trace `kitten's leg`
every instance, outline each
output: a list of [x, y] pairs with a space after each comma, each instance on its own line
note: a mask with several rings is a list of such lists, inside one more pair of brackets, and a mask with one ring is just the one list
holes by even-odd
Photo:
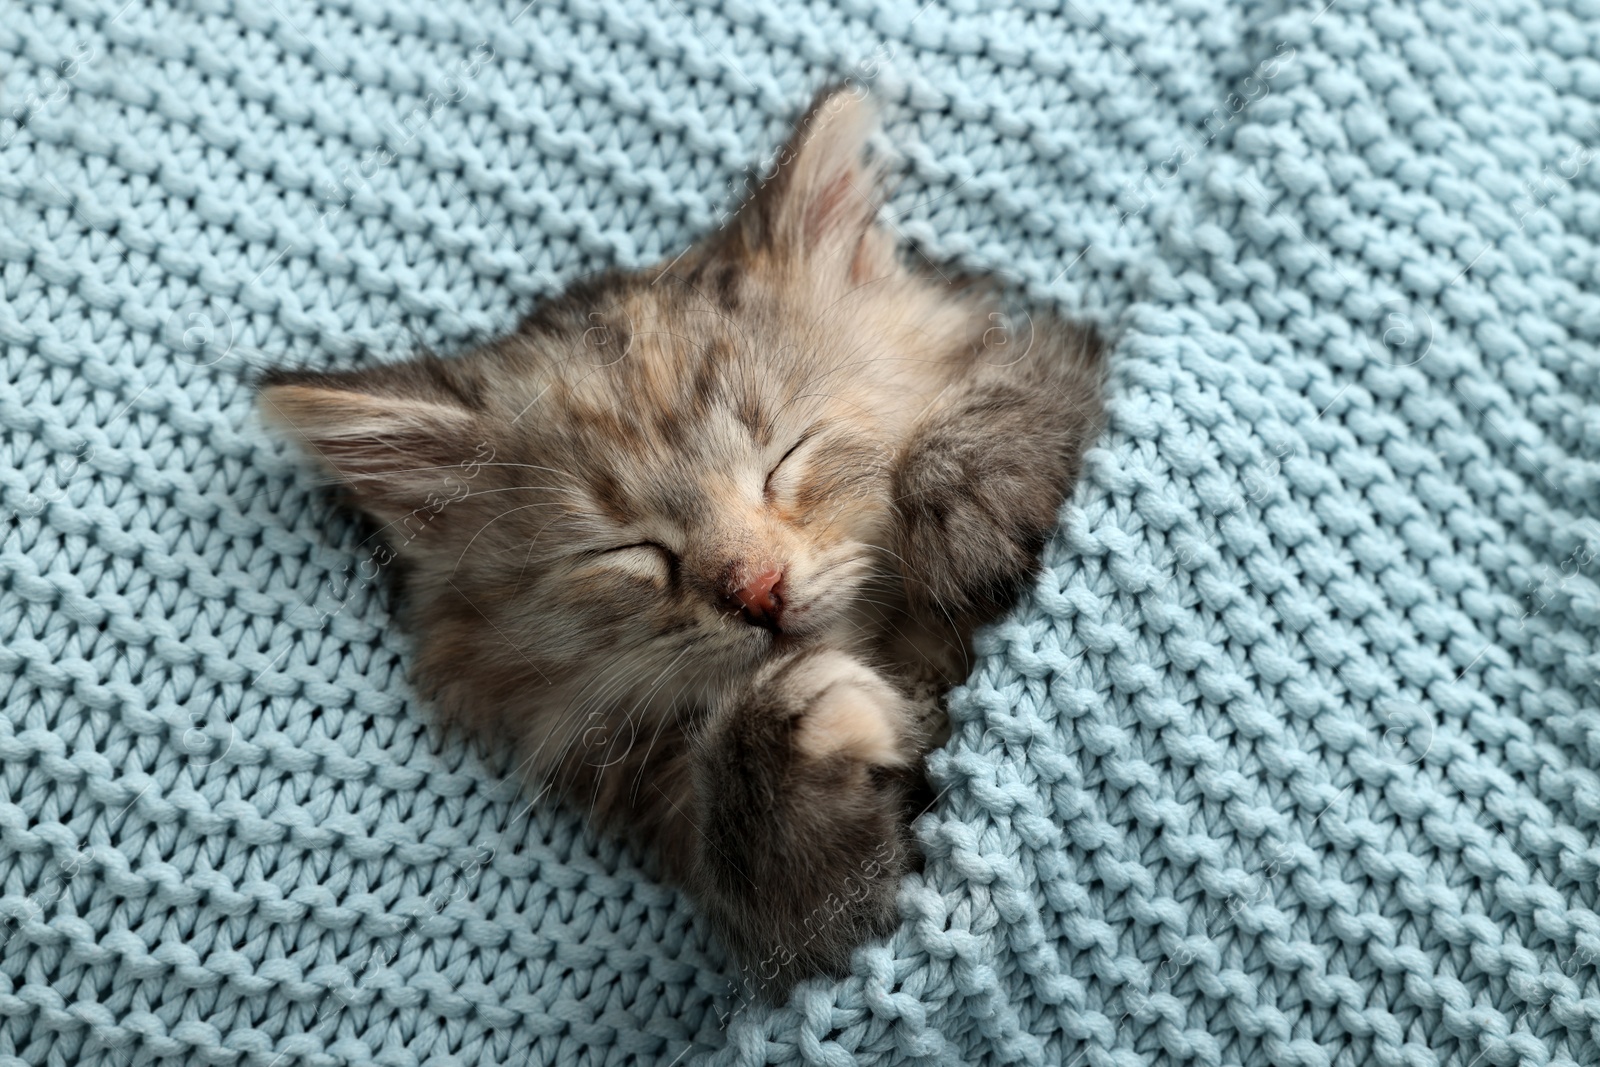
[[795, 981], [820, 972], [845, 974], [852, 950], [864, 940], [890, 932], [897, 922], [896, 889], [915, 854], [909, 831], [910, 806], [921, 799], [919, 753], [910, 739], [910, 709], [898, 690], [861, 661], [835, 650], [799, 653], [769, 665], [711, 717], [693, 749], [698, 862], [690, 885], [702, 908], [716, 924], [752, 986], [769, 997], [782, 996]]
[[895, 546], [914, 607], [964, 627], [988, 621], [1011, 607], [1038, 570], [1038, 557], [1079, 472], [1082, 454], [1103, 426], [1101, 344], [1092, 331], [1050, 317], [1034, 315], [1028, 338], [1016, 337], [985, 350], [968, 378], [951, 389], [951, 400], [928, 417], [905, 448], [895, 473], [895, 502], [901, 521]]

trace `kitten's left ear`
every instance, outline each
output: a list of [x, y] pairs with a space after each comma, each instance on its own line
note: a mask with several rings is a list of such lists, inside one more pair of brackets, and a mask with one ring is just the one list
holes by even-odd
[[281, 370], [269, 372], [260, 383], [259, 409], [264, 420], [284, 435], [296, 441], [328, 474], [352, 490], [357, 506], [381, 522], [393, 522], [422, 508], [460, 484], [462, 470], [474, 462], [482, 463], [488, 449], [479, 417], [479, 387], [458, 360], [445, 361], [430, 355], [396, 364], [332, 373]]
[[868, 143], [879, 127], [876, 111], [861, 87], [846, 85], [823, 90], [794, 127], [794, 134], [777, 156], [775, 169], [740, 210], [726, 234], [722, 250], [735, 258], [768, 259], [818, 278], [824, 276], [859, 285], [897, 270], [894, 238], [876, 220], [882, 189], [884, 160], [867, 157]]

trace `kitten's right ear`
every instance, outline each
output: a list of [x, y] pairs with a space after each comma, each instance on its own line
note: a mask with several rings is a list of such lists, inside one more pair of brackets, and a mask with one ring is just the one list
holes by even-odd
[[260, 381], [258, 408], [265, 422], [300, 445], [325, 471], [351, 490], [360, 509], [388, 524], [431, 504], [451, 486], [459, 487], [464, 466], [482, 462], [491, 449], [482, 429], [478, 388], [457, 361], [448, 362], [429, 355], [398, 364], [345, 372], [270, 371]]
[[895, 239], [877, 220], [886, 160], [870, 153], [867, 145], [878, 128], [877, 111], [862, 88], [845, 83], [822, 90], [794, 126], [793, 135], [779, 153], [773, 171], [740, 209], [725, 235], [712, 241], [735, 259], [782, 264], [816, 280], [842, 280], [857, 285], [897, 270]]

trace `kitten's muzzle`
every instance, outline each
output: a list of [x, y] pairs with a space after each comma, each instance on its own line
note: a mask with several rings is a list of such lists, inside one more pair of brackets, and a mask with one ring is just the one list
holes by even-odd
[[728, 591], [727, 596], [730, 606], [736, 608], [746, 623], [770, 630], [774, 633], [780, 633], [784, 603], [782, 586], [783, 572], [776, 568], [767, 568], [736, 585]]

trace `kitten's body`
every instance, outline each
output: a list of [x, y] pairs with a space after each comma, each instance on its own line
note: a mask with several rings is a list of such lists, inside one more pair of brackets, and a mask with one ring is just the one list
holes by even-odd
[[714, 920], [755, 982], [773, 991], [813, 971], [842, 969], [854, 944], [893, 923], [895, 885], [913, 857], [907, 830], [921, 755], [938, 737], [938, 696], [964, 674], [971, 627], [1006, 609], [1027, 581], [1100, 418], [1100, 351], [1091, 334], [1050, 318], [1009, 329], [990, 294], [910, 272], [874, 218], [876, 174], [861, 158], [870, 120], [855, 95], [836, 91], [808, 112], [778, 169], [727, 228], [662, 268], [592, 279], [544, 306], [514, 334], [457, 360], [427, 359], [345, 374], [277, 373], [264, 385], [264, 412], [318, 454], [370, 516], [399, 530], [418, 683], [453, 720], [518, 744], [535, 780], [552, 784], [604, 824], [641, 837]]

